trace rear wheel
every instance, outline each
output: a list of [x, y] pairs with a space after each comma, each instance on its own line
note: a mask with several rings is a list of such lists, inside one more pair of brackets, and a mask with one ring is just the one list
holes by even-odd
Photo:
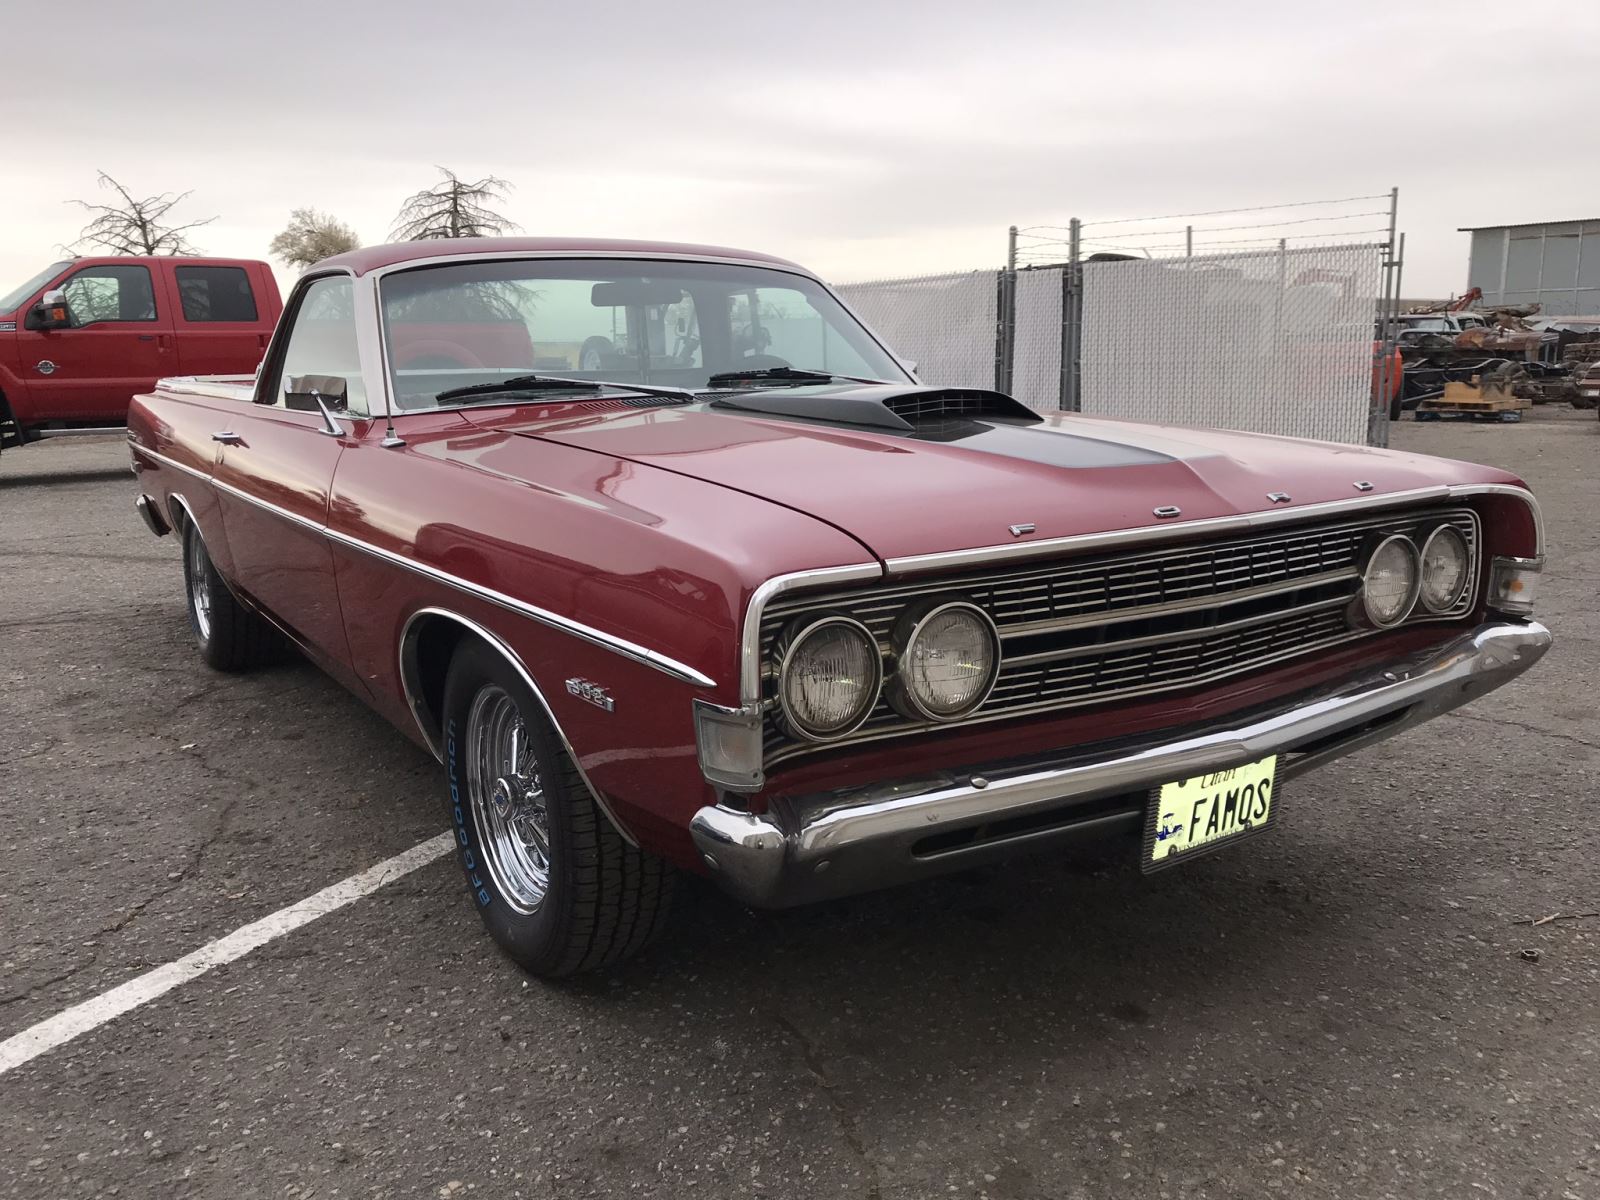
[[262, 618], [242, 605], [224, 583], [211, 558], [193, 521], [185, 521], [183, 535], [186, 596], [190, 620], [201, 655], [210, 666], [222, 671], [235, 672], [266, 664], [281, 657], [285, 648], [281, 635]]
[[637, 954], [659, 934], [669, 919], [675, 878], [670, 865], [629, 845], [603, 814], [530, 689], [507, 661], [476, 640], [459, 648], [447, 674], [443, 703], [447, 804], [468, 891], [490, 935], [510, 957], [535, 975], [557, 977], [610, 965]]

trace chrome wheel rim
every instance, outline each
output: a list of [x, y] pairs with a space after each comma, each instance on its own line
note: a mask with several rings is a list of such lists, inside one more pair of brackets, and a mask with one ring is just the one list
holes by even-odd
[[189, 594], [191, 613], [197, 632], [202, 640], [209, 640], [211, 633], [211, 601], [207, 581], [207, 561], [205, 549], [198, 533], [191, 532], [187, 549]]
[[467, 719], [465, 759], [468, 789], [487, 869], [501, 896], [514, 910], [527, 916], [539, 908], [550, 885], [550, 838], [546, 798], [527, 728], [516, 701], [498, 685], [486, 685], [475, 695]]

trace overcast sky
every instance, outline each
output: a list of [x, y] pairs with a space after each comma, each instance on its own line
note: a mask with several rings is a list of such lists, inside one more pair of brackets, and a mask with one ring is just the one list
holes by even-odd
[[67, 200], [96, 199], [95, 172], [103, 168], [138, 194], [192, 189], [185, 217], [219, 216], [193, 239], [207, 253], [261, 257], [294, 206], [328, 209], [370, 242], [384, 241], [398, 206], [443, 164], [468, 177], [496, 174], [515, 184], [506, 210], [527, 232], [704, 241], [781, 253], [838, 280], [1000, 264], [1008, 226], [1185, 212], [1401, 190], [1400, 227], [1409, 233], [1405, 294], [1442, 295], [1465, 288], [1468, 225], [1600, 216], [1600, 163], [1587, 140], [1600, 97], [1600, 3], [1560, 4], [1535, 21], [1504, 1], [1125, 0], [1121, 3], [837, 0], [564, 4], [462, 0], [304, 0], [45, 4], [3, 0], [0, 293], [60, 255], [86, 220]]

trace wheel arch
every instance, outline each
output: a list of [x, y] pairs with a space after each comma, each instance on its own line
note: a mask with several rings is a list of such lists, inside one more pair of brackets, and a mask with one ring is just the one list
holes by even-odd
[[181, 536], [188, 526], [192, 526], [198, 531], [199, 526], [189, 502], [181, 493], [174, 491], [167, 498], [171, 528]]
[[446, 673], [457, 648], [466, 639], [475, 640], [503, 659], [533, 695], [554, 734], [603, 814], [625, 841], [637, 848], [637, 841], [587, 775], [543, 691], [519, 656], [498, 636], [472, 619], [445, 608], [430, 606], [419, 609], [408, 618], [401, 635], [398, 653], [399, 674], [406, 702], [423, 742], [436, 759], [443, 760], [442, 712]]

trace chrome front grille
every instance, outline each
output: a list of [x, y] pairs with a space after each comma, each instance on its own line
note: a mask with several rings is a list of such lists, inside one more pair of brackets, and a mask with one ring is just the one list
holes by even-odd
[[[1350, 622], [1350, 611], [1359, 593], [1362, 558], [1373, 541], [1395, 532], [1421, 536], [1442, 522], [1461, 530], [1472, 556], [1471, 580], [1479, 580], [1479, 523], [1468, 509], [1447, 509], [1347, 520], [1143, 551], [963, 574], [872, 589], [786, 596], [769, 607], [761, 622], [765, 697], [774, 692], [771, 648], [782, 628], [798, 616], [839, 611], [860, 620], [876, 636], [892, 671], [894, 621], [910, 602], [934, 594], [959, 595], [983, 607], [994, 620], [1002, 638], [1002, 666], [991, 698], [962, 724], [1108, 702], [1208, 684], [1372, 634]], [[930, 727], [906, 719], [881, 699], [868, 720], [847, 742], [894, 736]], [[789, 738], [769, 711], [765, 751], [769, 763], [819, 747]], [[1449, 614], [1417, 613], [1407, 623], [1458, 619], [1472, 609], [1478, 589], [1474, 585]]]

